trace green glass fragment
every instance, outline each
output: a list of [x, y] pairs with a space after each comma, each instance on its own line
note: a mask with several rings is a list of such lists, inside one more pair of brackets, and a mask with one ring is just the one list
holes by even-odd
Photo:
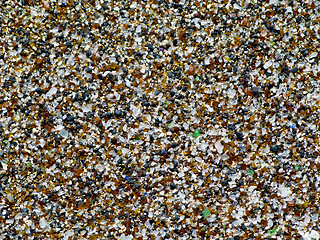
[[270, 45], [273, 46], [274, 44], [274, 42], [272, 41], [270, 41]]
[[208, 208], [205, 208], [202, 212], [202, 213], [204, 216], [206, 218], [210, 216], [210, 212]]
[[9, 141], [8, 140], [4, 140], [4, 143], [7, 144], [8, 144]]
[[29, 161], [27, 164], [28, 167], [31, 167], [32, 165], [31, 161], [30, 163]]
[[295, 169], [298, 170], [299, 168], [298, 164], [297, 166], [296, 164]]
[[199, 130], [197, 129], [196, 129], [193, 136], [195, 137], [193, 138], [197, 138], [200, 134]]
[[271, 236], [276, 233], [277, 229], [278, 228], [275, 228], [270, 231], [270, 236]]
[[252, 170], [248, 170], [248, 173], [254, 175], [254, 171]]
[[206, 229], [206, 227], [202, 227], [201, 230], [201, 231], [205, 231]]

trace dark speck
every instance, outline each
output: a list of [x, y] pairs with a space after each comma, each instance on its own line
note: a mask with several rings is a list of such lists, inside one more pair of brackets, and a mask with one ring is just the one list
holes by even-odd
[[129, 185], [130, 184], [134, 184], [135, 183], [135, 179], [133, 177], [129, 177], [128, 180]]
[[75, 118], [73, 117], [75, 116], [68, 115], [67, 117], [67, 121], [73, 122]]
[[107, 112], [106, 115], [109, 119], [110, 118], [112, 117], [112, 113], [111, 112]]
[[161, 92], [160, 90], [156, 90], [155, 92], [155, 96], [159, 95]]
[[231, 175], [236, 173], [237, 172], [233, 169], [229, 169], [229, 171], [225, 174], [227, 175]]
[[258, 93], [259, 95], [260, 91], [259, 87], [253, 87], [252, 90], [253, 94], [257, 95]]
[[119, 110], [115, 110], [115, 114], [118, 118], [119, 117], [122, 115], [122, 112]]
[[69, 48], [73, 47], [72, 46], [72, 42], [70, 41], [68, 41], [64, 44]]
[[278, 147], [275, 145], [271, 145], [270, 148], [271, 151], [275, 153], [279, 152], [278, 151]]
[[241, 132], [236, 132], [237, 139], [242, 140], [243, 138], [243, 133]]
[[91, 57], [92, 53], [90, 51], [86, 51], [86, 55], [89, 59]]
[[176, 184], [172, 183], [170, 183], [170, 187], [172, 190], [177, 188]]
[[39, 86], [35, 91], [37, 92], [35, 93], [42, 94], [43, 92], [43, 91]]

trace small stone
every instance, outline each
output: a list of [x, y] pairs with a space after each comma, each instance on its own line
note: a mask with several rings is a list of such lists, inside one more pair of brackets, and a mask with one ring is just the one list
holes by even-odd
[[39, 87], [35, 90], [38, 94], [42, 94], [43, 92], [43, 90]]
[[86, 55], [89, 59], [91, 57], [92, 53], [91, 51], [86, 51]]
[[75, 118], [73, 117], [75, 116], [68, 115], [66, 119], [67, 119], [67, 121], [73, 122]]
[[65, 45], [69, 48], [72, 48], [72, 42], [70, 41], [66, 41]]
[[177, 188], [177, 185], [173, 183], [170, 183], [170, 188], [173, 190]]
[[40, 228], [42, 228], [42, 229], [47, 227], [48, 225], [48, 223], [44, 217], [42, 217], [39, 222]]
[[114, 112], [117, 117], [121, 117], [122, 116], [122, 112], [119, 110], [115, 110], [115, 112]]
[[207, 188], [207, 190], [206, 188], [204, 192], [208, 195], [213, 195], [212, 190], [209, 188]]
[[243, 133], [241, 132], [236, 132], [237, 139], [242, 140], [243, 140]]
[[229, 169], [227, 173], [225, 174], [227, 175], [231, 175], [237, 172], [233, 169]]
[[252, 91], [254, 95], [258, 95], [260, 92], [260, 88], [255, 86], [256, 87], [252, 87]]
[[156, 95], [154, 96], [158, 96], [161, 92], [160, 90], [156, 90], [154, 94]]
[[70, 237], [74, 235], [74, 231], [72, 230], [68, 230], [65, 234], [63, 240], [68, 240], [69, 238]]
[[291, 70], [293, 74], [294, 73], [297, 73], [298, 72], [298, 68], [296, 67]]
[[224, 146], [222, 145], [220, 141], [217, 141], [215, 144], [215, 148], [216, 148], [219, 154], [223, 153]]
[[60, 136], [64, 138], [68, 138], [69, 132], [67, 130], [63, 129], [62, 129], [59, 134]]
[[164, 155], [167, 154], [167, 151], [163, 149], [161, 150], [160, 151], [160, 155]]
[[289, 205], [290, 207], [295, 205], [295, 202], [291, 200], [292, 201], [288, 201], [287, 203], [288, 207]]
[[170, 95], [173, 97], [175, 94], [175, 92], [174, 91], [170, 91]]
[[89, 67], [88, 67], [85, 69], [87, 73], [91, 73], [92, 71], [93, 70]]
[[263, 67], [265, 68], [263, 69], [268, 69], [271, 65], [272, 67], [272, 60], [270, 60], [266, 62]]
[[271, 145], [270, 148], [271, 151], [275, 153], [279, 152], [278, 151], [278, 146], [274, 145]]
[[129, 177], [128, 180], [129, 185], [130, 184], [134, 184], [135, 183], [135, 179], [133, 177]]
[[107, 112], [105, 115], [109, 118], [111, 118], [113, 114], [111, 112]]
[[56, 87], [52, 87], [46, 95], [51, 98], [52, 96], [53, 95], [57, 93], [58, 89]]
[[21, 209], [22, 214], [25, 216], [28, 214], [28, 209], [26, 208], [22, 208], [24, 209]]
[[14, 197], [10, 194], [7, 195], [7, 200], [12, 203], [14, 202]]

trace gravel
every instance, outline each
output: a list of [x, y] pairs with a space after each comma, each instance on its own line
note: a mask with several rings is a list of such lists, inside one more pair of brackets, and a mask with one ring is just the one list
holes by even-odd
[[319, 239], [319, 134], [320, 68], [318, 51], [319, 47], [319, 1], [277, 1], [186, 1], [39, 1], [7, 1], [0, 3], [0, 108], [0, 239], [269, 239]]

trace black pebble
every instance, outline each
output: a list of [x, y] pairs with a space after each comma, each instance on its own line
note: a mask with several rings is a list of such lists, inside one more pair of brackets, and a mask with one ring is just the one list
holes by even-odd
[[106, 115], [109, 119], [110, 118], [112, 117], [112, 113], [111, 112], [107, 112]]
[[86, 51], [86, 55], [89, 59], [90, 58], [92, 54], [91, 51]]
[[242, 140], [243, 138], [243, 133], [241, 132], [236, 132], [237, 139]]
[[291, 69], [292, 73], [297, 73], [298, 72], [298, 68], [296, 68], [298, 67], [294, 68], [292, 70]]
[[43, 90], [39, 87], [35, 90], [38, 94], [42, 94], [43, 92]]
[[73, 122], [75, 118], [73, 117], [75, 116], [68, 115], [66, 119], [68, 120], [66, 121]]
[[275, 153], [279, 152], [278, 151], [278, 147], [275, 145], [271, 145], [270, 148], [271, 151]]
[[211, 189], [209, 188], [208, 187], [205, 191], [206, 194], [208, 195], [212, 195], [213, 194]]
[[177, 188], [176, 184], [172, 183], [170, 183], [170, 187], [172, 190]]
[[160, 90], [156, 90], [155, 92], [155, 96], [159, 95], [161, 92]]
[[231, 175], [236, 173], [237, 172], [233, 169], [229, 169], [229, 171], [225, 174], [227, 175]]
[[118, 118], [119, 117], [122, 115], [122, 112], [119, 110], [115, 110], [115, 114]]
[[177, 143], [172, 143], [171, 146], [172, 148], [176, 148], [178, 145]]
[[135, 179], [133, 177], [129, 177], [131, 178], [128, 178], [128, 183], [130, 184], [134, 184], [135, 183]]
[[252, 87], [252, 90], [253, 94], [258, 95], [260, 92], [260, 88], [258, 87]]
[[73, 47], [72, 46], [72, 42], [70, 41], [68, 41], [64, 44], [69, 48]]

